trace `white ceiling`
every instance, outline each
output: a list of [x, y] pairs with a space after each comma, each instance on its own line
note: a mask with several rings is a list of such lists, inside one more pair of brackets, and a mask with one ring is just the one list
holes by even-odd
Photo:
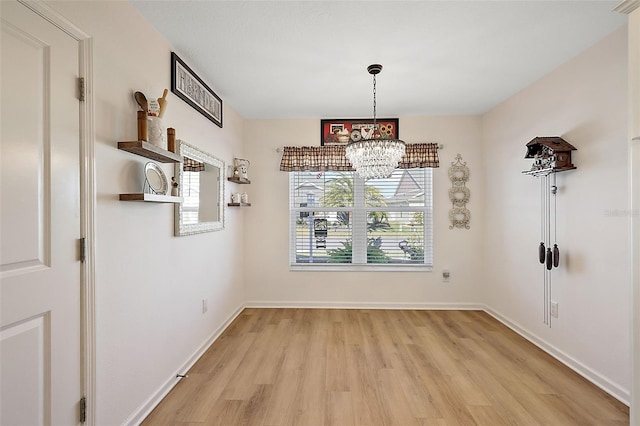
[[612, 11], [617, 1], [229, 1], [161, 1], [129, 0], [140, 12], [174, 47], [177, 54], [230, 106], [244, 118], [351, 118], [372, 116], [372, 78], [365, 69], [369, 64], [380, 63], [385, 67], [377, 79], [377, 116], [476, 114], [485, 112], [625, 24], [626, 16]]

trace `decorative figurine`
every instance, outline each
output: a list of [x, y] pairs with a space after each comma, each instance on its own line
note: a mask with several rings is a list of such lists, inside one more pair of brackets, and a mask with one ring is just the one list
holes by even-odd
[[175, 177], [171, 177], [171, 195], [174, 196], [179, 196], [179, 188], [178, 190], [179, 185], [177, 181], [176, 183]]
[[247, 159], [234, 158], [234, 177], [235, 175], [235, 171], [236, 169], [239, 173], [239, 178], [242, 180], [248, 180], [248, 168], [250, 164], [250, 163]]

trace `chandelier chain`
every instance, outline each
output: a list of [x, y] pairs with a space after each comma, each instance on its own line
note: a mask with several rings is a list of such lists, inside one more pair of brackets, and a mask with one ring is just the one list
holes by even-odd
[[389, 177], [397, 167], [399, 162], [405, 153], [405, 143], [398, 139], [393, 139], [393, 131], [389, 130], [388, 126], [384, 126], [383, 130], [377, 128], [377, 102], [376, 97], [377, 93], [376, 76], [382, 69], [382, 65], [374, 64], [367, 68], [368, 72], [373, 76], [373, 128], [373, 132], [363, 138], [356, 141], [352, 140], [347, 144], [345, 155], [360, 177], [364, 179], [373, 179]]
[[373, 111], [374, 127], [375, 129], [376, 121], [376, 76], [374, 73], [373, 78]]

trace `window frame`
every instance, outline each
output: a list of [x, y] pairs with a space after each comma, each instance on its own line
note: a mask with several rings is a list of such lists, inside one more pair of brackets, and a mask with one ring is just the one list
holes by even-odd
[[[325, 207], [313, 206], [302, 207], [295, 205], [292, 190], [295, 184], [295, 174], [304, 172], [289, 172], [289, 270], [294, 271], [415, 271], [429, 272], [433, 270], [433, 168], [423, 168], [424, 172], [423, 182], [425, 202], [424, 206], [399, 207], [395, 206], [376, 206], [366, 207], [365, 202], [365, 192], [366, 180], [359, 177], [356, 172], [351, 172], [354, 180], [353, 206], [343, 207]], [[367, 263], [367, 219], [369, 211], [382, 212], [405, 212], [410, 213], [423, 212], [423, 235], [424, 263], [387, 263], [381, 264]], [[297, 263], [297, 228], [296, 219], [300, 217], [300, 213], [332, 213], [339, 211], [346, 211], [351, 213], [352, 221], [352, 263]]]

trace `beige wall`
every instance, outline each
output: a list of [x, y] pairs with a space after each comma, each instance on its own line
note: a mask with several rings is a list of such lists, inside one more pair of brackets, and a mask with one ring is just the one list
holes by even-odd
[[[234, 211], [228, 211], [225, 231], [178, 238], [173, 236], [174, 206], [169, 204], [120, 202], [117, 194], [142, 191], [142, 166], [149, 160], [117, 149], [117, 141], [136, 139], [136, 104], [131, 94], [138, 89], [149, 97], [160, 97], [164, 88], [170, 88], [170, 46], [155, 30], [151, 28], [128, 2], [103, 1], [89, 2], [55, 2], [51, 6], [93, 37], [94, 55], [95, 141], [97, 196], [96, 272], [97, 400], [97, 425], [117, 425], [135, 421], [145, 408], [145, 402], [157, 396], [157, 392], [176, 382], [175, 376], [189, 359], [242, 303], [242, 217]], [[242, 153], [242, 119], [226, 105], [224, 112], [224, 128], [220, 129], [170, 92], [164, 121], [168, 127], [174, 127], [178, 137], [228, 162]], [[208, 298], [208, 313], [201, 314], [201, 301]], [[165, 164], [164, 169], [168, 176], [173, 175], [173, 167]], [[190, 58], [181, 56], [188, 64]], [[215, 91], [215, 82], [209, 82]]]
[[[632, 327], [633, 361], [633, 383], [631, 413], [631, 425], [640, 425], [640, 7], [629, 15], [629, 92], [630, 96], [629, 103], [630, 108], [629, 112], [630, 116], [629, 135], [631, 139], [630, 144], [630, 160], [632, 193], [630, 206], [633, 231], [632, 236], [633, 321]], [[639, 7], [640, 2], [636, 2]]]
[[[234, 156], [251, 159], [250, 187], [226, 185], [225, 201], [233, 190], [248, 191], [253, 207], [227, 210], [225, 231], [175, 239], [172, 205], [118, 202], [116, 194], [140, 190], [141, 170], [145, 160], [116, 149], [116, 141], [136, 138], [134, 89], [158, 97], [169, 84], [170, 47], [127, 2], [54, 2], [50, 5], [94, 38], [97, 196], [96, 274], [97, 320], [97, 424], [134, 423], [163, 388], [172, 384], [179, 369], [245, 300], [252, 304], [351, 306], [486, 306], [555, 350], [589, 377], [618, 395], [630, 388], [628, 275], [629, 222], [605, 212], [625, 208], [628, 188], [626, 129], [626, 35], [621, 30], [483, 116], [451, 117], [400, 117], [400, 134], [405, 141], [444, 143], [440, 168], [434, 172], [434, 272], [290, 272], [288, 264], [288, 174], [278, 170], [277, 146], [319, 144], [319, 120], [243, 120], [225, 103], [225, 127], [220, 129], [170, 93], [166, 124], [176, 128], [178, 137], [230, 163]], [[554, 299], [560, 303], [560, 316], [549, 330], [542, 325], [541, 273], [535, 257], [539, 230], [539, 188], [535, 179], [519, 174], [530, 165], [524, 157], [524, 145], [534, 136], [560, 134], [579, 148], [575, 160], [579, 170], [560, 175], [559, 224], [563, 262], [554, 285]], [[445, 170], [458, 152], [471, 168], [471, 230], [448, 230], [448, 181]], [[446, 268], [451, 270], [451, 283], [442, 283], [440, 273]], [[209, 312], [201, 315], [201, 299], [208, 298]], [[225, 92], [209, 83], [224, 98]]]
[[[400, 136], [409, 143], [427, 141], [445, 144], [441, 155], [442, 167], [434, 172], [434, 272], [302, 272], [289, 270], [288, 211], [288, 174], [278, 171], [279, 157], [275, 148], [287, 145], [318, 145], [319, 120], [247, 120], [244, 129], [246, 157], [252, 160], [250, 191], [254, 207], [245, 211], [245, 295], [250, 306], [374, 306], [401, 307], [486, 306], [490, 312], [622, 400], [628, 400], [630, 389], [629, 303], [629, 222], [618, 213], [627, 209], [628, 180], [626, 130], [626, 29], [621, 29], [481, 117], [400, 117]], [[542, 271], [537, 259], [540, 229], [540, 186], [537, 180], [520, 172], [530, 167], [530, 160], [524, 160], [525, 146], [533, 137], [561, 135], [578, 148], [574, 161], [579, 170], [558, 174], [558, 243], [562, 252], [561, 267], [554, 272], [553, 300], [559, 302], [559, 315], [550, 328], [543, 325]], [[471, 168], [471, 230], [449, 230], [446, 168], [459, 152]], [[442, 283], [440, 273], [445, 268], [452, 270], [451, 284]]]
[[[482, 118], [483, 168], [486, 172], [486, 236], [492, 241], [491, 256], [496, 262], [487, 261], [484, 300], [489, 307], [523, 330], [530, 337], [543, 343], [546, 348], [621, 398], [628, 400], [630, 388], [629, 303], [629, 221], [626, 215], [629, 189], [627, 128], [627, 33], [624, 27], [495, 108]], [[559, 319], [553, 319], [551, 329], [543, 324], [543, 272], [536, 256], [540, 238], [540, 185], [537, 179], [520, 173], [530, 167], [530, 160], [524, 160], [525, 146], [534, 136], [562, 136], [578, 149], [573, 156], [577, 170], [558, 174], [557, 217], [561, 266], [552, 273], [552, 299], [559, 303]]]
[[[280, 155], [276, 153], [276, 148], [288, 145], [319, 145], [320, 120], [249, 120], [245, 122], [245, 154], [253, 162], [250, 170], [252, 183], [250, 190], [253, 206], [245, 211], [245, 278], [246, 298], [250, 303], [259, 305], [282, 304], [297, 306], [373, 306], [377, 304], [420, 307], [441, 305], [458, 306], [479, 301], [482, 282], [477, 273], [482, 270], [484, 191], [481, 166], [480, 123], [479, 117], [399, 117], [400, 137], [408, 143], [423, 142], [436, 142], [446, 145], [440, 153], [442, 166], [434, 171], [434, 272], [293, 272], [289, 270], [289, 254], [288, 173], [278, 171]], [[471, 170], [470, 179], [471, 200], [468, 206], [472, 213], [471, 230], [449, 230], [448, 213], [450, 206], [448, 191], [451, 185], [447, 177], [447, 169], [457, 153], [461, 154]], [[450, 283], [442, 283], [441, 272], [445, 267], [451, 270]]]

